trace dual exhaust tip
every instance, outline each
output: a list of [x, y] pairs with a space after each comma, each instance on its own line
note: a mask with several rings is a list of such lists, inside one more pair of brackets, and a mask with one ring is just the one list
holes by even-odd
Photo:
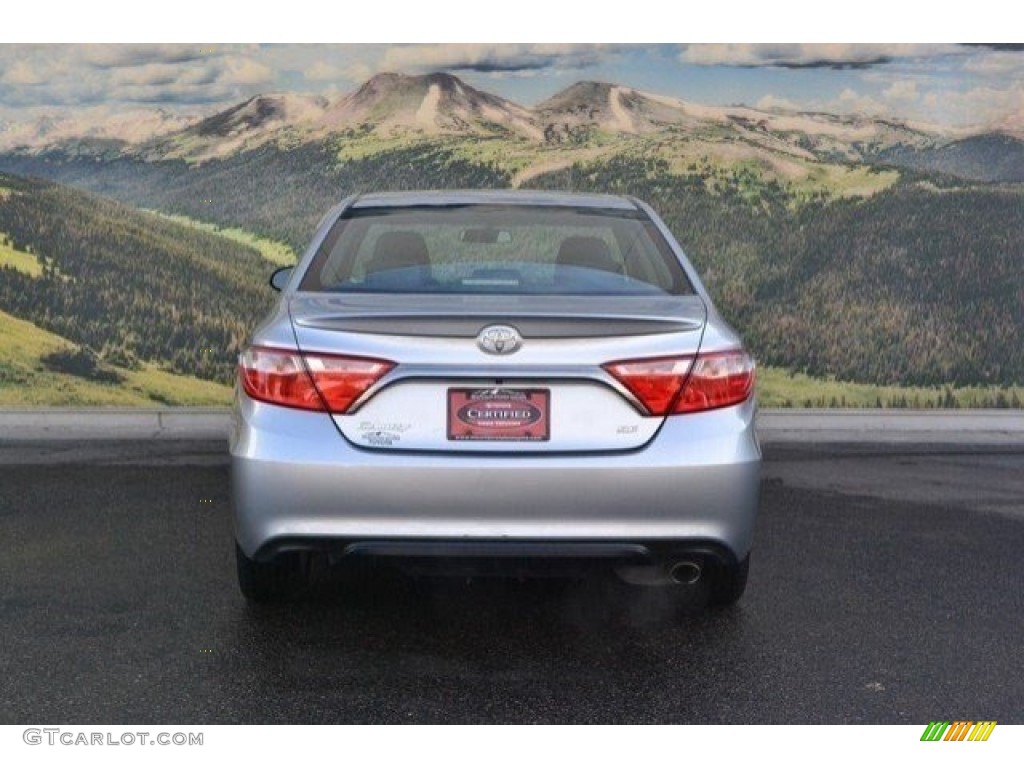
[[684, 560], [672, 564], [669, 569], [669, 575], [674, 583], [684, 585], [690, 585], [694, 584], [701, 578], [702, 570], [701, 565], [693, 561]]

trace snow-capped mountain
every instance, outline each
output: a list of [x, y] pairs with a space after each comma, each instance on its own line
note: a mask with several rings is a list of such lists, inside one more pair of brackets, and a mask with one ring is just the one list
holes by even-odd
[[449, 73], [413, 75], [385, 73], [376, 75], [351, 92], [333, 99], [311, 94], [282, 93], [258, 95], [209, 115], [190, 118], [158, 110], [111, 113], [99, 109], [37, 117], [30, 122], [0, 126], [0, 153], [37, 154], [46, 151], [76, 155], [123, 155], [149, 162], [176, 158], [198, 163], [227, 158], [271, 143], [284, 151], [309, 143], [327, 141], [341, 148], [347, 141], [377, 138], [452, 142], [471, 137], [514, 140], [514, 152], [539, 150], [523, 164], [519, 174], [530, 174], [570, 164], [578, 157], [551, 149], [591, 147], [593, 157], [610, 152], [608, 142], [655, 141], [669, 156], [688, 165], [705, 156], [716, 164], [755, 162], [786, 179], [807, 177], [809, 163], [889, 163], [916, 167], [922, 153], [935, 152], [974, 135], [1002, 135], [1007, 141], [968, 142], [942, 155], [942, 171], [981, 179], [976, 170], [1002, 152], [1010, 155], [996, 158], [1012, 180], [1016, 178], [1024, 126], [1019, 116], [1007, 118], [1007, 124], [968, 133], [867, 116], [756, 109], [745, 106], [710, 106], [617, 84], [590, 81], [578, 82], [531, 108], [478, 89]]
[[506, 99], [474, 88], [453, 75], [442, 73], [414, 76], [383, 72], [375, 76], [331, 107], [323, 116], [322, 127], [327, 130], [362, 128], [385, 134], [411, 130], [431, 134], [517, 134], [540, 140], [541, 135], [531, 111]]

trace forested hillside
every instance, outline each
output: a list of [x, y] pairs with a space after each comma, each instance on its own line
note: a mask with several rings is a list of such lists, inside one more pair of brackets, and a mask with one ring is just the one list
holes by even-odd
[[1019, 138], [1003, 134], [995, 133], [968, 137], [942, 146], [925, 150], [915, 150], [902, 146], [887, 149], [876, 156], [878, 161], [920, 170], [950, 175], [972, 180], [1002, 182], [1024, 180], [1024, 142]]
[[271, 297], [265, 281], [273, 267], [251, 248], [67, 187], [0, 174], [0, 239], [15, 252], [35, 256], [37, 271], [0, 262], [0, 309], [86, 347], [101, 360], [128, 369], [142, 361], [160, 364], [169, 370], [228, 383], [232, 378], [236, 353], [259, 317], [269, 309]]
[[[910, 176], [866, 197], [817, 194], [809, 197], [753, 168], [706, 165], [681, 170], [666, 159], [626, 152], [534, 176], [524, 186], [633, 194], [650, 202], [663, 216], [701, 272], [722, 313], [739, 328], [761, 362], [816, 376], [879, 384], [936, 385], [1007, 385], [1024, 383], [1024, 271], [1024, 187]], [[59, 271], [92, 270], [77, 253], [95, 254], [106, 287], [59, 283], [50, 270], [39, 281], [22, 274], [5, 282], [3, 308], [100, 348], [111, 339], [142, 357], [172, 360], [175, 369], [223, 379], [229, 369], [228, 356], [196, 349], [234, 350], [267, 300], [261, 282], [268, 267], [250, 250], [190, 231], [187, 249], [179, 229], [59, 188], [40, 186], [38, 192], [0, 205], [0, 229], [39, 250]], [[116, 194], [136, 204], [246, 229], [285, 241], [301, 253], [322, 213], [349, 193], [374, 189], [507, 187], [511, 177], [491, 163], [473, 163], [446, 144], [428, 141], [338, 162], [337, 150], [311, 144], [286, 152], [269, 145], [192, 168], [179, 161], [143, 162], [124, 158], [97, 166], [93, 160], [34, 157], [34, 168]], [[102, 308], [115, 307], [116, 334], [95, 319]], [[102, 231], [84, 222], [101, 209], [106, 223]], [[175, 253], [174, 257], [140, 261], [138, 253]], [[127, 292], [122, 296], [117, 274], [123, 269]], [[158, 304], [141, 301], [155, 287]], [[75, 253], [61, 251], [69, 243], [80, 244]]]
[[796, 207], [778, 185], [764, 185], [753, 199], [737, 185], [726, 185], [710, 195], [699, 178], [672, 175], [664, 163], [624, 161], [593, 167], [577, 167], [533, 180], [534, 186], [620, 192], [638, 195], [659, 210], [702, 274], [721, 311], [739, 328], [762, 361], [819, 376], [832, 376], [851, 381], [924, 385], [1016, 383], [1024, 380], [1024, 187], [979, 185], [940, 188], [928, 183], [908, 181], [866, 199], [811, 201]]
[[338, 164], [336, 144], [310, 143], [285, 151], [270, 145], [200, 165], [189, 165], [180, 160], [143, 161], [119, 156], [99, 164], [91, 157], [69, 157], [60, 153], [4, 156], [2, 168], [21, 175], [43, 177], [112, 197], [133, 206], [184, 215], [228, 227], [237, 227], [285, 242], [300, 254], [308, 244], [317, 222], [330, 207], [352, 192], [386, 189], [509, 187], [512, 177], [490, 166], [473, 163], [458, 156], [453, 148], [432, 141]]
[[191, 406], [223, 406], [230, 402], [231, 389], [225, 385], [163, 370], [155, 363], [136, 363], [123, 367], [108, 360], [98, 359], [85, 348], [0, 310], [0, 406], [153, 406], [158, 405]]

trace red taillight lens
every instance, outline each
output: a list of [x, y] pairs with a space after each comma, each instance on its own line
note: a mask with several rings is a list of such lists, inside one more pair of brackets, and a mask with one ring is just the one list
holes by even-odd
[[754, 381], [754, 362], [743, 350], [700, 354], [695, 360], [693, 356], [625, 361], [608, 364], [603, 366], [631, 391], [652, 416], [695, 412], [728, 406], [745, 401], [752, 393]]
[[306, 354], [304, 358], [311, 376], [329, 411], [333, 413], [345, 413], [357, 399], [379, 379], [394, 367], [393, 363], [377, 360], [348, 357]]
[[607, 364], [603, 367], [631, 391], [652, 416], [664, 416], [677, 398], [689, 374], [693, 360], [692, 355], [683, 357], [626, 361]]
[[343, 413], [375, 382], [392, 368], [393, 364], [385, 361], [317, 354], [302, 355], [298, 352], [260, 347], [249, 347], [240, 356], [239, 373], [243, 389], [251, 398], [279, 405], [309, 410]]
[[746, 401], [753, 392], [755, 377], [755, 365], [753, 359], [741, 349], [725, 352], [702, 354], [697, 358], [681, 396], [672, 409], [672, 413], [688, 413], [730, 406]]
[[297, 352], [257, 347], [250, 347], [241, 354], [239, 361], [239, 374], [244, 391], [254, 399], [295, 408], [310, 410], [324, 410], [324, 403], [315, 388], [301, 357]]

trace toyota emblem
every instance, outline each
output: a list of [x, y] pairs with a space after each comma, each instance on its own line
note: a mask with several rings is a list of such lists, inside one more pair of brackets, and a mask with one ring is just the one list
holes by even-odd
[[500, 325], [494, 325], [484, 328], [477, 337], [477, 344], [481, 350], [488, 354], [499, 355], [505, 355], [515, 353], [522, 345], [522, 337], [516, 329], [510, 326]]

